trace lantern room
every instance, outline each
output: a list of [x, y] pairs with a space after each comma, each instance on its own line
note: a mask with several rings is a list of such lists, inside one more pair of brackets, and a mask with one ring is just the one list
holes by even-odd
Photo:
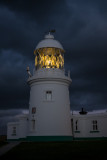
[[63, 69], [64, 67], [64, 50], [61, 44], [56, 40], [55, 40], [53, 35], [49, 33], [48, 35], [45, 35], [44, 40], [40, 41], [37, 46], [34, 52], [35, 56], [35, 65], [36, 69], [47, 68], [56, 68]]

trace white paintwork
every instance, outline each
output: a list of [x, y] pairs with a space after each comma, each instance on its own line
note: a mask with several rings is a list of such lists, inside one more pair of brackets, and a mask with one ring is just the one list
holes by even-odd
[[[7, 139], [14, 139], [25, 138], [27, 136], [28, 132], [28, 115], [22, 115], [19, 117], [19, 121], [17, 122], [9, 122], [7, 125]], [[13, 135], [13, 127], [16, 127], [16, 135]]]
[[[7, 139], [19, 139], [19, 124], [20, 126], [19, 122], [9, 122], [7, 125]], [[16, 127], [16, 135], [13, 135], [13, 127]]]
[[[71, 115], [71, 117], [73, 120], [73, 133], [74, 137], [85, 138], [100, 137], [107, 137], [107, 112], [103, 113], [94, 113], [94, 115], [92, 111], [92, 114], [83, 115], [77, 114], [75, 114]], [[93, 128], [92, 120], [93, 122], [93, 120], [97, 120], [97, 122], [98, 130], [94, 131]], [[75, 123], [78, 119], [78, 129], [76, 133], [76, 127]]]
[[19, 119], [20, 126], [19, 129], [19, 138], [25, 138], [27, 136], [28, 132], [28, 115], [21, 115]]
[[[83, 115], [77, 114], [71, 114], [71, 119], [73, 119], [73, 129], [72, 127], [73, 133], [70, 135], [72, 135], [76, 138], [94, 138], [98, 137], [102, 138], [107, 137], [107, 112], [103, 113], [93, 113], [92, 111], [92, 114]], [[19, 122], [14, 122], [8, 123], [7, 134], [7, 139], [15, 139], [24, 138], [28, 136], [29, 134], [28, 126], [29, 124], [28, 118], [24, 118], [20, 117], [19, 120]], [[98, 132], [91, 132], [89, 131], [93, 131], [92, 122], [93, 120], [97, 120], [98, 124]], [[12, 135], [13, 127], [16, 127], [16, 136], [14, 136]], [[35, 134], [37, 130], [35, 130], [35, 133], [30, 127], [30, 135], [35, 135]], [[75, 123], [78, 119], [78, 129], [76, 133], [76, 127]], [[36, 121], [35, 125], [37, 124], [37, 118], [35, 114], [34, 117], [34, 118]], [[56, 115], [51, 116], [54, 120], [56, 118]], [[45, 120], [45, 124], [49, 124], [49, 122]], [[31, 114], [30, 121], [33, 117]], [[27, 115], [24, 115], [24, 117], [27, 117]], [[46, 116], [46, 112], [44, 112], [41, 114], [45, 113]], [[53, 117], [54, 116], [55, 116], [54, 119]], [[43, 116], [42, 114], [41, 116]], [[34, 128], [36, 129], [38, 128]], [[43, 121], [43, 118], [42, 119]], [[70, 125], [71, 127], [71, 124]], [[31, 125], [30, 126], [31, 128]], [[44, 129], [45, 131], [45, 128]]]
[[58, 48], [64, 50], [63, 47], [59, 41], [55, 40], [53, 35], [49, 34], [47, 35], [45, 35], [44, 40], [41, 40], [36, 47], [35, 51], [36, 50], [40, 48], [51, 47]]
[[[35, 72], [33, 76], [28, 79], [28, 83], [30, 86], [31, 87], [30, 96], [29, 116], [30, 126], [29, 131], [30, 129], [29, 135], [42, 136], [60, 136], [64, 135], [67, 136], [71, 136], [71, 130], [70, 111], [69, 91], [68, 89], [70, 82], [71, 84], [71, 79], [67, 76], [65, 76], [64, 71], [63, 71], [59, 69], [40, 69]], [[51, 101], [47, 101], [46, 98], [46, 91], [52, 91], [52, 99]], [[35, 120], [35, 129], [33, 132], [32, 127], [32, 120]], [[36, 113], [32, 115], [32, 108], [35, 107], [36, 107]]]

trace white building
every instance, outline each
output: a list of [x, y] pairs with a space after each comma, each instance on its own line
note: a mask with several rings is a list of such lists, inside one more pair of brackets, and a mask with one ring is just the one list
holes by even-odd
[[[72, 136], [74, 140], [89, 139], [107, 139], [107, 111], [103, 112], [97, 113], [92, 112], [88, 114], [88, 112], [86, 115], [82, 115], [78, 113], [71, 114], [71, 125], [70, 125], [72, 129]], [[8, 140], [32, 140], [34, 139], [29, 139], [27, 138], [28, 134], [28, 115], [24, 115], [19, 118], [19, 122], [16, 122], [8, 123], [8, 131], [7, 136]], [[37, 138], [39, 139], [35, 139], [36, 141], [43, 140], [50, 140], [49, 137], [45, 139], [40, 139], [40, 137]], [[60, 139], [56, 139], [54, 140], [58, 140]]]
[[81, 112], [81, 114], [77, 113], [71, 114], [71, 120], [72, 132], [74, 139], [94, 139], [92, 138], [97, 139], [107, 139], [107, 111], [103, 111], [103, 112], [101, 111], [100, 113], [92, 112], [86, 114], [82, 114]]
[[[70, 108], [69, 90], [69, 86], [72, 81], [70, 77], [70, 73], [65, 74], [64, 67], [64, 50], [61, 44], [56, 40], [55, 40], [53, 35], [49, 33], [49, 34], [45, 36], [44, 40], [40, 41], [36, 47], [34, 52], [35, 56], [35, 69], [32, 76], [28, 66], [27, 70], [29, 77], [27, 83], [29, 84], [30, 88], [29, 114], [20, 116], [19, 121], [17, 122], [8, 123], [7, 136], [7, 140], [23, 140], [46, 141], [69, 141], [75, 138], [93, 138], [107, 137], [107, 129], [106, 125], [107, 119], [107, 113], [96, 115], [90, 115], [86, 114], [86, 115], [81, 114], [75, 115], [76, 114], [71, 115]], [[106, 123], [103, 125], [101, 124]]]
[[[27, 127], [23, 126], [28, 124], [27, 133], [27, 139], [31, 139], [35, 140], [42, 139], [48, 139], [52, 140], [56, 139], [60, 140], [67, 139], [65, 140], [72, 139], [71, 121], [70, 114], [70, 109], [69, 90], [69, 86], [71, 82], [70, 75], [69, 71], [66, 76], [65, 74], [64, 67], [64, 52], [65, 52], [61, 44], [56, 40], [55, 40], [53, 35], [49, 33], [49, 34], [44, 37], [44, 40], [40, 41], [36, 47], [35, 52], [34, 50], [35, 58], [35, 70], [32, 76], [30, 72], [28, 67], [27, 69], [29, 76], [28, 81], [27, 81], [30, 86], [30, 93], [29, 112], [28, 119], [27, 121], [25, 116], [22, 121], [21, 119], [19, 125], [17, 124], [16, 130], [18, 130], [19, 134], [19, 138], [25, 138], [24, 134], [27, 132], [23, 130]], [[8, 126], [8, 139], [12, 139], [11, 134], [11, 130], [13, 123], [9, 123]], [[22, 134], [19, 132], [23, 132], [22, 131], [25, 133]], [[15, 127], [13, 127], [14, 129], [15, 131]]]

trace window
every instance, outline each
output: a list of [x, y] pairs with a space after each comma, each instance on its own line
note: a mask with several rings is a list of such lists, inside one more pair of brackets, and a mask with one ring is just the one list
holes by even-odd
[[80, 133], [78, 123], [80, 121], [76, 120], [75, 123], [75, 127], [74, 132], [76, 133]]
[[93, 131], [94, 131], [98, 130], [97, 120], [93, 120], [92, 123], [93, 127]]
[[73, 119], [71, 119], [71, 124], [72, 136], [73, 134]]
[[36, 107], [33, 107], [32, 110], [32, 114], [35, 114], [36, 112]]
[[15, 136], [16, 134], [16, 127], [13, 127], [12, 134], [12, 136]]
[[32, 129], [34, 132], [35, 128], [35, 120], [32, 120]]
[[77, 132], [78, 128], [78, 120], [76, 120], [75, 125], [75, 129]]
[[51, 101], [52, 99], [52, 91], [46, 91], [46, 99], [47, 101]]

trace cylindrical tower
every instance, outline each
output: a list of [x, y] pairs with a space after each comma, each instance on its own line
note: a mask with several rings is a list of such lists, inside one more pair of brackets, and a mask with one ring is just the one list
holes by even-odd
[[69, 90], [69, 86], [71, 82], [70, 76], [69, 72], [66, 76], [64, 69], [64, 50], [61, 44], [56, 40], [55, 40], [53, 35], [49, 33], [49, 34], [45, 36], [44, 40], [40, 41], [36, 47], [35, 52], [34, 50], [35, 58], [35, 70], [32, 77], [31, 74], [28, 79], [28, 83], [30, 86], [30, 92], [29, 113], [29, 133], [28, 138], [33, 140], [63, 140], [72, 139], [71, 125], [70, 112], [70, 107]]

